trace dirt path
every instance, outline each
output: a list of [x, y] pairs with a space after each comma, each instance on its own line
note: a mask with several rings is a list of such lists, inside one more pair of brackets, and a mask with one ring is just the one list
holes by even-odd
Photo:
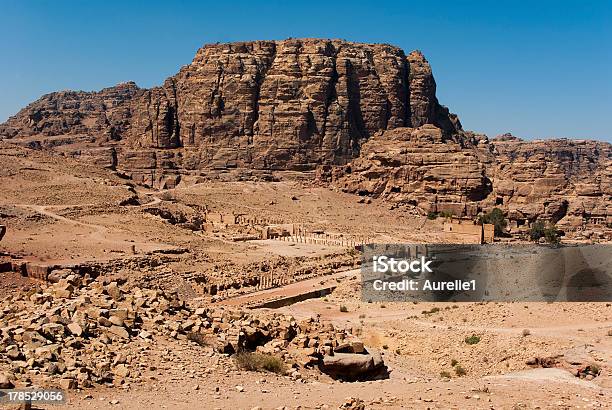
[[[90, 240], [100, 243], [105, 243], [113, 247], [121, 246], [125, 248], [125, 251], [129, 251], [132, 247], [136, 247], [139, 252], [147, 252], [171, 250], [178, 249], [174, 245], [163, 243], [145, 241], [141, 242], [130, 239], [121, 238], [121, 232], [113, 232], [106, 226], [84, 222], [68, 218], [58, 214], [56, 212], [76, 207], [81, 207], [84, 205], [78, 205], [46, 206], [26, 204], [17, 204], [13, 206], [36, 212], [39, 214], [70, 225], [86, 228], [92, 231], [87, 235]], [[51, 262], [58, 263], [67, 261], [58, 260], [52, 261], [46, 260], [47, 263]], [[66, 238], [62, 239], [58, 234], [58, 240], [65, 240]], [[75, 263], [74, 258], [68, 262]]]

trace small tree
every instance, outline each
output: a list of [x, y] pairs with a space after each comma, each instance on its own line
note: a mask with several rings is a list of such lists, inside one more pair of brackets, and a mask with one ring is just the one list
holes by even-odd
[[503, 236], [507, 225], [504, 215], [502, 210], [498, 208], [494, 208], [489, 212], [480, 217], [480, 222], [484, 224], [484, 223], [489, 224], [493, 224], [496, 237], [497, 236]]
[[533, 241], [537, 241], [544, 236], [545, 226], [543, 222], [538, 220], [533, 223], [530, 229], [529, 234], [531, 240]]
[[559, 232], [555, 225], [551, 223], [544, 231], [544, 236], [546, 241], [551, 244], [556, 244], [560, 243], [560, 237]]
[[538, 220], [532, 224], [530, 231], [530, 240], [537, 241], [545, 237], [546, 242], [552, 244], [558, 244], [560, 241], [560, 234], [558, 228], [553, 224], [546, 225], [543, 221]]

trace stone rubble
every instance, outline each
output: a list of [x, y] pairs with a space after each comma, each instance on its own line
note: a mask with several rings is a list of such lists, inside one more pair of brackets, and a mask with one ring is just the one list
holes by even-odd
[[[339, 356], [348, 366], [362, 358], [378, 357], [377, 368], [363, 366], [353, 372], [348, 378], [369, 378], [371, 372], [386, 369], [378, 353], [369, 353], [357, 336], [360, 329], [338, 329], [329, 323], [320, 323], [316, 317], [297, 322], [293, 317], [275, 313], [248, 312], [215, 307], [190, 307], [176, 295], [153, 289], [148, 289], [72, 274], [53, 284], [42, 284], [31, 292], [8, 296], [0, 306], [0, 371], [0, 385], [33, 385], [53, 386], [69, 389], [91, 387], [96, 384], [119, 385], [140, 380], [142, 363], [146, 363], [146, 353], [158, 338], [162, 337], [192, 342], [214, 348], [215, 354], [224, 357], [240, 351], [253, 351], [273, 355], [292, 365], [288, 373], [294, 379], [301, 378], [299, 369], [320, 367], [325, 373], [329, 367], [323, 365], [329, 357]], [[344, 378], [344, 372], [337, 372], [339, 364], [329, 374], [333, 377]]]

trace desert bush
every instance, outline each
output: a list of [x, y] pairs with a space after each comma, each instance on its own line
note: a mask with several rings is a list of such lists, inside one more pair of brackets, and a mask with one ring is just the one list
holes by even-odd
[[281, 374], [285, 373], [285, 365], [281, 358], [267, 354], [248, 352], [240, 352], [234, 356], [235, 362], [240, 369], [250, 371], [266, 371]]
[[535, 221], [531, 226], [529, 233], [530, 239], [533, 241], [537, 241], [544, 236], [544, 231], [545, 227], [544, 222], [540, 221]]
[[560, 243], [560, 233], [556, 226], [552, 224], [545, 228], [544, 233], [544, 237], [546, 241], [547, 242], [551, 244], [556, 244]]
[[429, 220], [433, 220], [437, 219], [438, 215], [434, 212], [430, 212], [432, 211], [428, 212], [427, 217]]
[[441, 371], [440, 373], [440, 377], [443, 378], [451, 378], [451, 374], [447, 371]]
[[348, 310], [347, 306], [343, 305], [341, 305], [339, 309], [341, 313], [342, 312], [344, 313], [348, 312]]
[[481, 339], [480, 338], [479, 336], [473, 335], [465, 338], [465, 343], [469, 345], [473, 345], [479, 343]]
[[529, 336], [531, 334], [529, 329], [523, 329], [522, 334], [525, 338], [525, 336]]
[[455, 373], [459, 376], [463, 376], [467, 374], [467, 372], [461, 365], [457, 365], [456, 367], [455, 365]]
[[456, 359], [452, 359], [451, 362], [451, 366], [454, 367], [458, 364], [458, 361]]
[[530, 239], [533, 241], [538, 241], [543, 237], [549, 244], [558, 244], [560, 241], [560, 233], [556, 226], [553, 224], [546, 225], [543, 221], [537, 221], [532, 224], [529, 233]]
[[434, 307], [428, 311], [426, 310], [422, 311], [422, 315], [423, 313], [424, 315], [436, 313], [440, 311], [440, 308], [436, 307]]
[[494, 208], [489, 212], [481, 216], [478, 220], [482, 223], [493, 224], [494, 226], [494, 232], [496, 236], [502, 236], [504, 235], [507, 224], [502, 210], [498, 208]]
[[594, 376], [598, 376], [601, 372], [601, 370], [599, 366], [596, 364], [592, 363], [588, 365], [586, 370], [591, 374]]

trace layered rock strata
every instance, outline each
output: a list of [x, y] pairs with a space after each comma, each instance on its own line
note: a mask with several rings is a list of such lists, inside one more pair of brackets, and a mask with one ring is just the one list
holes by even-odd
[[424, 212], [449, 212], [458, 216], [473, 216], [493, 206], [502, 207], [518, 226], [540, 217], [574, 226], [593, 225], [612, 226], [610, 144], [590, 141], [555, 140], [526, 142], [507, 135], [493, 140], [463, 130], [458, 118], [437, 102], [436, 85], [429, 63], [418, 50], [407, 55], [400, 49], [386, 44], [360, 44], [340, 40], [292, 39], [280, 41], [261, 41], [207, 45], [199, 49], [193, 61], [158, 87], [143, 90], [129, 82], [95, 92], [57, 92], [41, 97], [0, 126], [0, 137], [37, 149], [51, 150], [118, 171], [140, 184], [163, 188], [177, 185], [182, 174], [192, 173], [206, 177], [230, 176], [271, 179], [271, 171], [308, 171], [317, 169], [319, 180], [348, 192], [390, 199], [416, 206]]
[[46, 95], [22, 110], [0, 127], [0, 134], [6, 138], [39, 136], [76, 135], [92, 137], [99, 144], [118, 146], [117, 166], [147, 177], [176, 169], [196, 169], [245, 167], [259, 169], [299, 170], [312, 169], [321, 164], [344, 164], [359, 154], [361, 145], [378, 131], [413, 125], [434, 124], [448, 131], [457, 131], [461, 127], [456, 117], [438, 103], [435, 94], [436, 88], [430, 65], [419, 51], [406, 55], [401, 49], [385, 44], [360, 44], [338, 40], [290, 39], [282, 41], [267, 41], [206, 45], [198, 51], [193, 61], [159, 87], [141, 90], [133, 83], [126, 83], [97, 92], [59, 92]]

